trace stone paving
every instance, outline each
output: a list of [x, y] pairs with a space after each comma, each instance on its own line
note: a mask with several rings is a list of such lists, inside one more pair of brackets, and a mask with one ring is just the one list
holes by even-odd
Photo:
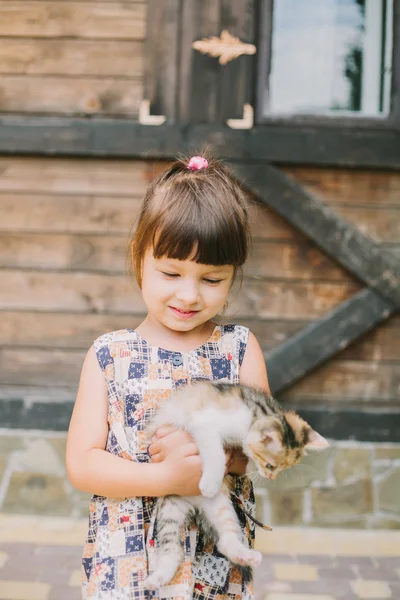
[[[263, 552], [263, 562], [256, 572], [256, 600], [383, 600], [388, 598], [400, 600], [400, 532], [387, 530], [346, 530], [279, 527], [272, 532], [260, 531], [257, 537], [257, 548]], [[80, 519], [9, 515], [0, 515], [0, 600], [80, 600], [80, 557], [83, 540], [86, 532], [86, 520]]]

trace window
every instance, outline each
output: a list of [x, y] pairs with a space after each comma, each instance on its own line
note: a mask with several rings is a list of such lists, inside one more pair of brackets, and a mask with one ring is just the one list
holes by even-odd
[[393, 10], [393, 0], [274, 0], [271, 19], [272, 33], [270, 44], [269, 78], [262, 92], [262, 118], [278, 116], [307, 115], [386, 117], [390, 111]]

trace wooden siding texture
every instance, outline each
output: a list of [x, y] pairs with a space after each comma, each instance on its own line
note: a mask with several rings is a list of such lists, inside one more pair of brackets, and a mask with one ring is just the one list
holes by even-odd
[[91, 115], [137, 117], [143, 94], [144, 48], [147, 2], [131, 0], [123, 1], [81, 1], [10, 0], [0, 3], [0, 113], [23, 113], [43, 115]]
[[[114, 329], [136, 326], [144, 316], [144, 306], [137, 286], [126, 277], [125, 256], [129, 231], [137, 215], [143, 193], [154, 174], [166, 166], [162, 162], [0, 157], [0, 398], [18, 398], [22, 395], [45, 399], [73, 399], [84, 354], [97, 335]], [[256, 205], [251, 205], [253, 247], [241, 287], [234, 290], [228, 317], [249, 326], [268, 352], [359, 290], [362, 285], [271, 211]], [[394, 406], [400, 399], [400, 317], [394, 317], [285, 392], [281, 399], [290, 404], [341, 404], [345, 406]], [[400, 173], [375, 172], [283, 167], [284, 170], [390, 252], [400, 254]]]

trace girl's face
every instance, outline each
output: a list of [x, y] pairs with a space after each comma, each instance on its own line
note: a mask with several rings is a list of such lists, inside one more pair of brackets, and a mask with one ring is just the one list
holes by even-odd
[[190, 331], [211, 319], [223, 309], [231, 286], [234, 270], [232, 265], [217, 266], [200, 264], [190, 260], [180, 260], [163, 257], [159, 259], [154, 258], [152, 248], [149, 248], [144, 257], [142, 271], [142, 294], [150, 316], [168, 328], [177, 331]]

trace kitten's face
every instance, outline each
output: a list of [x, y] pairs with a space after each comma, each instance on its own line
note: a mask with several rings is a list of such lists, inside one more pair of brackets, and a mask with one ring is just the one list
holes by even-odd
[[323, 449], [329, 445], [325, 438], [316, 432], [300, 417], [292, 412], [286, 412], [282, 420], [277, 417], [262, 417], [254, 421], [244, 445], [244, 450], [255, 463], [261, 476], [268, 479], [276, 479], [282, 471], [299, 463], [308, 449]]

